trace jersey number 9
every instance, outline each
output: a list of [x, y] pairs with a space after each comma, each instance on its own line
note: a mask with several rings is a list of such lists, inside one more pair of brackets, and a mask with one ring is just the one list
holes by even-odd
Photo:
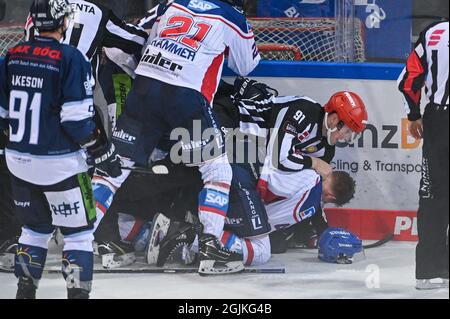
[[34, 93], [31, 99], [31, 103], [29, 107], [28, 106], [30, 99], [27, 91], [12, 90], [10, 93], [10, 100], [9, 115], [10, 121], [17, 120], [17, 128], [14, 133], [11, 127], [10, 132], [10, 141], [18, 143], [22, 142], [25, 134], [28, 109], [31, 111], [31, 123], [29, 144], [35, 145], [38, 144], [39, 134], [40, 115], [42, 94], [40, 93]]

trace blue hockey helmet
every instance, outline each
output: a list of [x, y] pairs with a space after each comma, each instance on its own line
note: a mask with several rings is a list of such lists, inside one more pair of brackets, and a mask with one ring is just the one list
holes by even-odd
[[323, 232], [319, 240], [318, 246], [319, 248], [319, 259], [329, 263], [351, 264], [353, 261], [355, 255], [363, 252], [362, 241], [354, 234], [342, 228], [329, 228]]
[[31, 6], [30, 11], [31, 17], [34, 25], [38, 30], [43, 31], [50, 31], [55, 30], [64, 25], [64, 20], [66, 16], [70, 16], [72, 13], [68, 0], [34, 0]]

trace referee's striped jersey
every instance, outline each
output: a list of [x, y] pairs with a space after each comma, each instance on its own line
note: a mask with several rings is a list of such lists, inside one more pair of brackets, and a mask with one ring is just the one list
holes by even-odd
[[408, 58], [406, 65], [398, 80], [399, 89], [403, 94], [405, 98], [405, 105], [409, 120], [414, 121], [421, 118], [420, 106], [421, 94], [421, 90], [425, 85], [425, 93], [430, 103], [437, 105], [448, 106], [449, 102], [449, 21], [445, 20], [431, 24], [421, 33], [413, 51]]
[[235, 104], [239, 112], [239, 128], [242, 133], [267, 138], [267, 153], [265, 166], [269, 166], [285, 172], [294, 172], [312, 168], [312, 157], [319, 158], [329, 163], [335, 155], [335, 146], [329, 145], [326, 137], [322, 134], [325, 111], [320, 104], [306, 96], [281, 96], [262, 101], [241, 100]]
[[[102, 47], [113, 47], [118, 48], [127, 53], [139, 55], [149, 35], [142, 28], [126, 23], [120, 19], [108, 8], [99, 4], [94, 1], [74, 0], [68, 0], [74, 12], [74, 17], [66, 33], [64, 43], [72, 45], [78, 48], [82, 53], [86, 55], [91, 62], [94, 76], [97, 77], [100, 55]], [[35, 31], [31, 17], [29, 15], [25, 28], [25, 32], [28, 39], [34, 36]]]

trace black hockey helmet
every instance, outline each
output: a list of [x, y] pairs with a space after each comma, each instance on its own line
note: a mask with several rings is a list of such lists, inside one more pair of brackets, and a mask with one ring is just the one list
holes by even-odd
[[71, 14], [71, 8], [69, 4], [68, 0], [34, 0], [31, 6], [30, 12], [33, 23], [36, 28], [41, 31], [49, 31], [57, 29], [65, 24], [63, 19]]

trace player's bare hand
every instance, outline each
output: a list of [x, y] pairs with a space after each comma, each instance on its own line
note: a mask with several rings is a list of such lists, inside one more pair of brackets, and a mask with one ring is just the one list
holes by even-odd
[[326, 162], [318, 158], [311, 158], [312, 160], [312, 167], [317, 173], [321, 175], [323, 179], [326, 179], [332, 172], [332, 167]]
[[415, 139], [419, 140], [423, 138], [423, 126], [422, 119], [419, 119], [415, 121], [410, 121], [409, 124], [408, 128], [410, 133]]

